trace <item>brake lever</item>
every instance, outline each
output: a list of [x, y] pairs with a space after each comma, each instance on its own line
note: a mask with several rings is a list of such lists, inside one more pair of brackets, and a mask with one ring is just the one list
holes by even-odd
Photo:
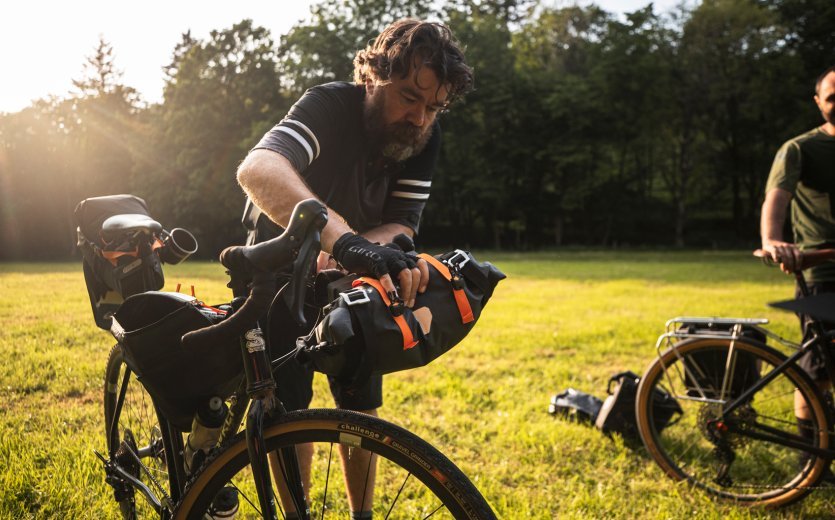
[[307, 321], [304, 316], [304, 308], [306, 289], [306, 281], [314, 272], [317, 258], [321, 247], [319, 230], [311, 231], [300, 247], [298, 255], [293, 263], [293, 273], [291, 278], [282, 294], [283, 299], [291, 316], [298, 325], [302, 327], [307, 326]]
[[290, 314], [299, 326], [307, 325], [303, 314], [307, 278], [314, 273], [317, 258], [321, 248], [321, 233], [327, 222], [328, 216], [327, 209], [320, 201], [313, 199], [308, 199], [298, 204], [293, 213], [288, 228], [285, 232], [292, 240], [303, 239], [298, 248], [296, 257], [292, 264], [293, 268], [291, 279], [283, 292], [283, 299]]

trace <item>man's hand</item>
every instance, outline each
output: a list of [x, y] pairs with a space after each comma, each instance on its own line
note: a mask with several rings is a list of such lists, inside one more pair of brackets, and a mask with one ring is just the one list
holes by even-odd
[[[397, 248], [387, 247], [372, 243], [363, 237], [352, 233], [345, 233], [334, 243], [333, 255], [337, 262], [349, 271], [360, 274], [373, 276], [378, 279], [385, 290], [390, 293], [398, 294], [391, 277], [396, 275], [401, 290], [399, 296], [408, 307], [414, 306], [415, 297], [418, 290], [425, 290], [428, 279], [428, 268], [425, 261], [418, 261]], [[425, 265], [419, 267], [420, 262]]]
[[776, 240], [763, 240], [762, 249], [768, 253], [774, 262], [779, 262], [782, 271], [788, 274], [792, 274], [802, 266], [802, 252], [797, 248], [795, 244]]

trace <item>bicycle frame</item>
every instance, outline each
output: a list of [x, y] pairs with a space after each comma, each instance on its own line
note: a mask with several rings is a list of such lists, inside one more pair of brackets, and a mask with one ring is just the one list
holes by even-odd
[[[276, 383], [272, 375], [273, 368], [260, 328], [256, 326], [241, 337], [240, 344], [246, 367], [246, 375], [237, 391], [233, 394], [227, 417], [224, 423], [218, 443], [233, 436], [245, 419], [247, 444], [256, 488], [263, 518], [278, 518], [272, 487], [272, 479], [263, 437], [263, 429], [267, 417], [286, 413], [282, 403], [275, 396]], [[107, 435], [111, 440], [110, 460], [100, 457], [105, 464], [110, 483], [116, 488], [131, 487], [138, 491], [158, 514], [163, 517], [181, 497], [187, 478], [184, 465], [182, 433], [159, 414], [162, 448], [166, 454], [166, 463], [168, 467], [171, 496], [158, 497], [146, 484], [122, 468], [116, 456], [118, 420], [131, 378], [131, 370], [126, 365], [118, 393], [113, 423], [109, 426]], [[304, 519], [309, 517], [309, 511], [306, 503], [298, 461], [294, 448], [281, 449], [280, 458], [281, 470], [296, 509]], [[141, 458], [157, 447], [145, 447], [132, 457]]]

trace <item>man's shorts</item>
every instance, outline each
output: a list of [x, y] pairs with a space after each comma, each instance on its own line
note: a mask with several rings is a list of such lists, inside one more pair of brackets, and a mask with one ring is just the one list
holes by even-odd
[[[798, 365], [808, 373], [814, 382], [821, 382], [830, 380], [826, 368], [825, 361], [822, 356], [813, 351], [801, 357], [798, 361]], [[835, 293], [835, 282], [819, 282], [808, 284], [810, 295], [814, 295], [826, 293]], [[809, 327], [811, 320], [803, 315], [799, 315], [804, 341], [812, 335]], [[825, 354], [829, 359], [833, 367], [835, 367], [835, 347], [830, 342], [825, 349]], [[825, 322], [821, 322], [825, 330], [835, 330], [835, 323]], [[796, 299], [803, 297], [798, 287], [795, 294]]]
[[[308, 408], [313, 396], [312, 386], [314, 371], [291, 359], [274, 372], [278, 396], [288, 411]], [[328, 377], [331, 392], [337, 408], [355, 411], [366, 411], [376, 409], [382, 405], [382, 375], [371, 376], [365, 384], [357, 386], [342, 383], [332, 377]], [[288, 316], [275, 316], [276, 312], [281, 312], [277, 304], [271, 311], [269, 336], [271, 349], [271, 356], [275, 359], [292, 350], [298, 337], [306, 334], [318, 315], [319, 309], [310, 305], [305, 305], [305, 315], [309, 325], [305, 328], [298, 327]]]

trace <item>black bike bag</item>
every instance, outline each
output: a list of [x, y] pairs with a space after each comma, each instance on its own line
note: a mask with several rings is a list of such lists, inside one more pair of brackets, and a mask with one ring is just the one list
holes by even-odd
[[[712, 399], [719, 399], [728, 363], [728, 349], [716, 347], [716, 349], [700, 351], [686, 355], [684, 359], [685, 381], [688, 396]], [[760, 375], [756, 357], [737, 348], [733, 368], [733, 377], [729, 384], [729, 391], [725, 397], [726, 400], [734, 399], [758, 380]], [[735, 324], [731, 323], [683, 323], [677, 331], [696, 335], [700, 334], [731, 338]], [[740, 335], [766, 345], [767, 338], [765, 334], [759, 330], [743, 325]]]
[[[347, 382], [361, 382], [372, 374], [384, 374], [426, 365], [462, 341], [475, 325], [498, 283], [506, 276], [489, 262], [478, 263], [469, 252], [457, 250], [446, 254], [435, 256], [421, 255], [429, 264], [429, 283], [424, 293], [418, 293], [413, 309], [391, 300], [377, 280], [369, 278], [347, 279], [353, 285], [344, 289], [324, 310], [324, 315], [310, 335], [299, 339], [299, 360], [309, 363], [317, 370]], [[346, 286], [346, 278], [331, 284]]]
[[113, 317], [111, 330], [124, 349], [125, 361], [145, 387], [164, 416], [181, 431], [189, 431], [197, 406], [214, 396], [227, 397], [233, 393], [243, 374], [242, 356], [237, 342], [215, 345], [197, 352], [183, 348], [180, 340], [185, 333], [214, 324], [225, 318], [225, 312], [203, 304], [194, 298], [183, 294], [152, 291], [128, 297]]
[[[110, 316], [127, 297], [142, 292], [161, 289], [165, 283], [158, 251], [163, 245], [157, 233], [137, 235], [128, 233], [114, 233], [108, 236], [102, 233], [103, 224], [110, 218], [122, 215], [139, 221], [145, 216], [144, 222], [160, 229], [159, 224], [152, 220], [145, 201], [133, 195], [114, 195], [85, 199], [76, 206], [74, 213], [77, 229], [78, 240], [77, 245], [83, 256], [83, 271], [96, 324], [103, 329], [110, 329]], [[138, 240], [146, 240], [149, 253], [141, 256]]]

